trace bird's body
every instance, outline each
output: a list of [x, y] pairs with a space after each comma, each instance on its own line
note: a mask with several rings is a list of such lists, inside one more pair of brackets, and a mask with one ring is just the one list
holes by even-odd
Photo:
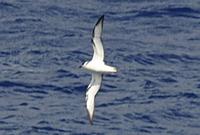
[[117, 69], [114, 67], [107, 65], [102, 61], [91, 61], [89, 62], [88, 62], [87, 66], [84, 67], [85, 69], [92, 72], [105, 73], [112, 73], [117, 72]]
[[86, 107], [88, 114], [90, 123], [92, 124], [93, 117], [94, 113], [95, 103], [95, 97], [101, 86], [102, 78], [102, 74], [108, 73], [112, 73], [117, 72], [117, 71], [116, 67], [113, 67], [105, 64], [104, 59], [104, 51], [101, 39], [102, 32], [103, 28], [103, 24], [104, 16], [101, 16], [99, 20], [97, 22], [94, 28], [93, 33], [92, 41], [94, 53], [93, 52], [93, 57], [91, 61], [86, 61], [81, 67], [91, 72], [92, 74], [92, 79], [90, 83], [87, 88], [86, 97]]

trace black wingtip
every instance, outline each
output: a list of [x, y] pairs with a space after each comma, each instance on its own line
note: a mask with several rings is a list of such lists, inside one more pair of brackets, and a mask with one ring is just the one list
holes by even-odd
[[[93, 38], [94, 36], [94, 34], [95, 28], [98, 24], [99, 25], [100, 22], [102, 26], [103, 28], [104, 15], [103, 15], [98, 19], [97, 23], [96, 23], [92, 33]], [[101, 22], [102, 22], [103, 23], [101, 23]]]
[[90, 125], [93, 125], [93, 115], [92, 117], [92, 118], [91, 118], [88, 110], [86, 108], [87, 112]]
[[89, 121], [90, 125], [93, 125], [93, 122], [90, 118]]
[[103, 23], [104, 19], [104, 15], [102, 15], [98, 20], [96, 24], [97, 25], [102, 21]]
[[99, 20], [104, 20], [104, 15], [102, 15]]

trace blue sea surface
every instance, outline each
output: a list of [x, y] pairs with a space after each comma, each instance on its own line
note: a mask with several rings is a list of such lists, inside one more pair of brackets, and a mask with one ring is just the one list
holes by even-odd
[[[200, 0], [194, 0], [85, 0], [83, 1], [77, 0], [0, 0], [0, 135], [89, 135], [93, 134], [102, 135], [200, 135]], [[95, 113], [93, 125], [89, 124], [85, 107], [85, 92], [91, 78], [90, 73], [78, 68], [83, 62], [92, 58], [93, 51], [91, 41], [92, 31], [95, 24], [99, 17], [104, 14], [105, 15], [103, 36], [103, 40], [105, 51], [105, 60], [107, 64], [118, 67], [119, 72], [115, 74], [110, 74], [104, 75], [102, 86], [96, 98]]]

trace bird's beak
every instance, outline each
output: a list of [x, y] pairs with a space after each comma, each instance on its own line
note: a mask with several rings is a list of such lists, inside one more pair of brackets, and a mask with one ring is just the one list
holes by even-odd
[[79, 68], [82, 68], [82, 65], [80, 65]]

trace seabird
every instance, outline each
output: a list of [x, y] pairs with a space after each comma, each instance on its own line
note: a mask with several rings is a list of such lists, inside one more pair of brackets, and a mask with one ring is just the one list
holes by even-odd
[[91, 72], [92, 76], [91, 82], [90, 83], [87, 88], [86, 97], [86, 107], [90, 123], [91, 125], [92, 123], [94, 114], [95, 102], [95, 97], [100, 88], [102, 80], [102, 75], [106, 73], [113, 73], [117, 72], [117, 68], [105, 64], [104, 59], [104, 51], [102, 41], [102, 35], [103, 27], [104, 15], [98, 19], [98, 20], [93, 30], [92, 37], [92, 44], [94, 53], [91, 61], [86, 61], [81, 67]]

